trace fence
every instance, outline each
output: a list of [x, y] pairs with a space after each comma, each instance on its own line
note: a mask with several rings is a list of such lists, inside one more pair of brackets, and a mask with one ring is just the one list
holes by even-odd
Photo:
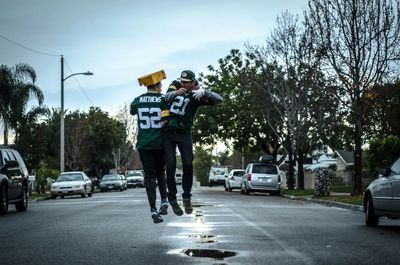
[[[353, 172], [349, 171], [337, 171], [329, 170], [330, 180], [330, 192], [351, 192], [353, 188], [354, 180], [354, 176]], [[315, 189], [315, 179], [316, 171], [304, 171], [304, 189]], [[376, 178], [363, 174], [362, 179], [362, 186], [363, 190], [368, 186], [370, 182], [371, 182]], [[295, 184], [299, 182], [296, 174]]]

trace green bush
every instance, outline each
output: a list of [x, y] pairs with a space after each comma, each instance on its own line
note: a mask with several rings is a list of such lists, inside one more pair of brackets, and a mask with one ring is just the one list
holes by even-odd
[[392, 164], [394, 160], [400, 156], [400, 138], [396, 136], [392, 135], [386, 135], [382, 138], [376, 138], [372, 139], [369, 143], [369, 149], [366, 154], [365, 163], [365, 168], [370, 175], [376, 175], [379, 168], [384, 168], [388, 167]]

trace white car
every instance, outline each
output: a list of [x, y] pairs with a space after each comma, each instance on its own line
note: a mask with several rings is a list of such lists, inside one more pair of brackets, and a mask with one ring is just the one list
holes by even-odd
[[132, 171], [128, 173], [127, 174], [127, 187], [129, 188], [144, 187], [144, 176], [142, 172], [143, 171]]
[[232, 169], [229, 173], [228, 177], [225, 180], [225, 191], [232, 191], [232, 189], [240, 189], [243, 175], [244, 175], [245, 171], [246, 170], [240, 169]]
[[74, 171], [70, 172], [64, 172], [60, 174], [55, 182], [51, 186], [51, 198], [56, 199], [59, 195], [62, 199], [66, 196], [76, 195], [80, 195], [84, 198], [88, 196], [91, 197], [92, 195], [92, 190], [91, 188], [92, 184], [88, 176], [84, 172], [80, 171]]
[[377, 179], [370, 183], [365, 191], [363, 201], [365, 216], [365, 222], [367, 226], [378, 226], [380, 216], [385, 216], [392, 219], [400, 218], [400, 158], [398, 158], [389, 169], [383, 169], [379, 170], [379, 175]]
[[208, 183], [209, 181], [209, 187], [211, 187], [215, 184], [219, 183], [220, 184], [225, 184], [225, 178], [227, 178], [229, 173], [227, 167], [211, 167], [209, 174], [209, 178]]
[[127, 185], [127, 179], [124, 175], [120, 174], [121, 179], [124, 191], [125, 189], [126, 191], [128, 186]]

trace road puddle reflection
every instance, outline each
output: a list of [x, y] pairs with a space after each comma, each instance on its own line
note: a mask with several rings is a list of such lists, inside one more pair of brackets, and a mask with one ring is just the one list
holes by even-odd
[[219, 242], [214, 239], [214, 235], [206, 234], [198, 234], [196, 235], [189, 235], [190, 238], [194, 238], [194, 239], [196, 243], [212, 243]]
[[222, 260], [225, 258], [234, 256], [238, 253], [231, 251], [222, 250], [216, 249], [185, 249], [181, 252], [188, 256], [193, 257], [205, 257], [212, 258], [216, 260]]

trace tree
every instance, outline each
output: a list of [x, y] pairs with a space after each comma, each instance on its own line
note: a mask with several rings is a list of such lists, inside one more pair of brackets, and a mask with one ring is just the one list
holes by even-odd
[[196, 145], [195, 150], [195, 154], [193, 162], [194, 175], [196, 176], [198, 181], [200, 181], [200, 186], [204, 186], [208, 185], [208, 176], [210, 169], [212, 165], [212, 155], [210, 150], [204, 149]]
[[48, 113], [48, 109], [45, 107], [35, 107], [30, 111], [23, 115], [21, 121], [18, 125], [15, 132], [16, 136], [15, 141], [15, 145], [23, 157], [28, 170], [35, 170], [39, 168], [39, 164], [41, 161], [46, 159], [47, 150], [46, 131], [46, 124], [43, 122], [38, 123], [38, 120], [41, 115], [45, 115]]
[[[267, 40], [266, 46], [249, 46], [249, 51], [253, 53], [260, 66], [265, 68], [261, 72], [265, 77], [263, 82], [257, 82], [252, 85], [253, 93], [259, 95], [259, 103], [262, 109], [266, 112], [265, 116], [268, 120], [268, 124], [272, 125], [271, 118], [273, 117], [274, 122], [282, 125], [283, 129], [278, 132], [274, 124], [271, 129], [284, 145], [285, 150], [289, 156], [289, 172], [288, 185], [289, 189], [294, 189], [294, 161], [298, 161], [298, 189], [304, 189], [303, 157], [316, 147], [319, 141], [320, 133], [319, 127], [330, 117], [332, 112], [336, 112], [338, 104], [330, 95], [332, 93], [321, 93], [321, 87], [328, 88], [328, 82], [322, 73], [318, 51], [314, 46], [312, 37], [307, 29], [302, 27], [297, 16], [285, 12], [277, 18], [277, 25]], [[265, 102], [269, 103], [273, 108], [266, 106]]]
[[[221, 140], [227, 144], [233, 145], [233, 150], [241, 150], [244, 148], [250, 148], [258, 151], [262, 150], [266, 153], [272, 154], [277, 152], [279, 145], [277, 139], [266, 122], [265, 113], [261, 106], [257, 104], [260, 95], [252, 93], [250, 89], [252, 84], [259, 81], [258, 68], [255, 61], [251, 59], [251, 54], [243, 54], [238, 50], [231, 50], [230, 54], [218, 61], [219, 65], [217, 69], [209, 65], [210, 74], [202, 75], [203, 85], [223, 96], [224, 101], [213, 108], [207, 108], [199, 109], [193, 128], [193, 136], [194, 142], [205, 144], [215, 144], [216, 140]], [[269, 106], [265, 102], [262, 106]]]
[[386, 136], [373, 138], [369, 143], [369, 149], [365, 160], [367, 161], [367, 168], [369, 173], [376, 176], [379, 168], [386, 168], [390, 167], [393, 162], [400, 156], [400, 138], [396, 136], [392, 135], [384, 135]]
[[353, 194], [360, 194], [362, 190], [361, 176], [362, 170], [363, 119], [363, 104], [362, 99], [363, 95], [369, 88], [385, 79], [389, 79], [393, 64], [400, 59], [400, 22], [399, 18], [400, 12], [399, 0], [385, 0], [379, 1], [367, 0], [310, 0], [308, 5], [309, 9], [305, 14], [307, 26], [314, 36], [315, 44], [319, 47], [326, 64], [326, 73], [335, 74], [340, 85], [338, 89], [347, 97], [343, 99], [351, 111], [351, 117], [349, 121], [354, 127], [353, 141], [354, 145], [355, 174]]
[[367, 139], [377, 136], [383, 137], [385, 135], [395, 135], [400, 137], [400, 81], [396, 82], [373, 86], [370, 90], [365, 93], [363, 98], [364, 116], [365, 127]]
[[122, 168], [124, 165], [127, 169], [129, 160], [132, 156], [133, 152], [133, 148], [136, 143], [137, 131], [137, 127], [136, 116], [132, 117], [129, 112], [129, 105], [125, 104], [122, 108], [120, 108], [116, 116], [115, 115], [116, 120], [123, 124], [126, 132], [127, 137], [124, 144], [117, 150], [113, 151], [115, 161], [117, 161], [117, 168]]
[[91, 143], [89, 140], [89, 133], [90, 129], [87, 120], [86, 113], [82, 113], [78, 111], [74, 111], [66, 114], [65, 119], [65, 165], [67, 169], [72, 170], [86, 170], [90, 168], [88, 163], [89, 159], [89, 151], [91, 147]]
[[36, 74], [33, 68], [27, 64], [20, 63], [11, 68], [5, 65], [0, 65], [0, 120], [2, 121], [4, 129], [4, 144], [8, 145], [8, 137], [9, 129], [16, 129], [16, 128], [23, 118], [29, 100], [33, 95], [38, 101], [40, 106], [43, 102], [44, 98], [41, 89], [35, 84], [36, 78]]
[[90, 168], [94, 168], [98, 176], [101, 176], [102, 172], [107, 171], [114, 165], [112, 153], [115, 150], [121, 147], [125, 141], [126, 137], [126, 132], [123, 124], [115, 119], [109, 117], [108, 113], [103, 111], [97, 107], [91, 107], [87, 115], [87, 120], [89, 128], [89, 132], [88, 137], [90, 149], [89, 150]]

